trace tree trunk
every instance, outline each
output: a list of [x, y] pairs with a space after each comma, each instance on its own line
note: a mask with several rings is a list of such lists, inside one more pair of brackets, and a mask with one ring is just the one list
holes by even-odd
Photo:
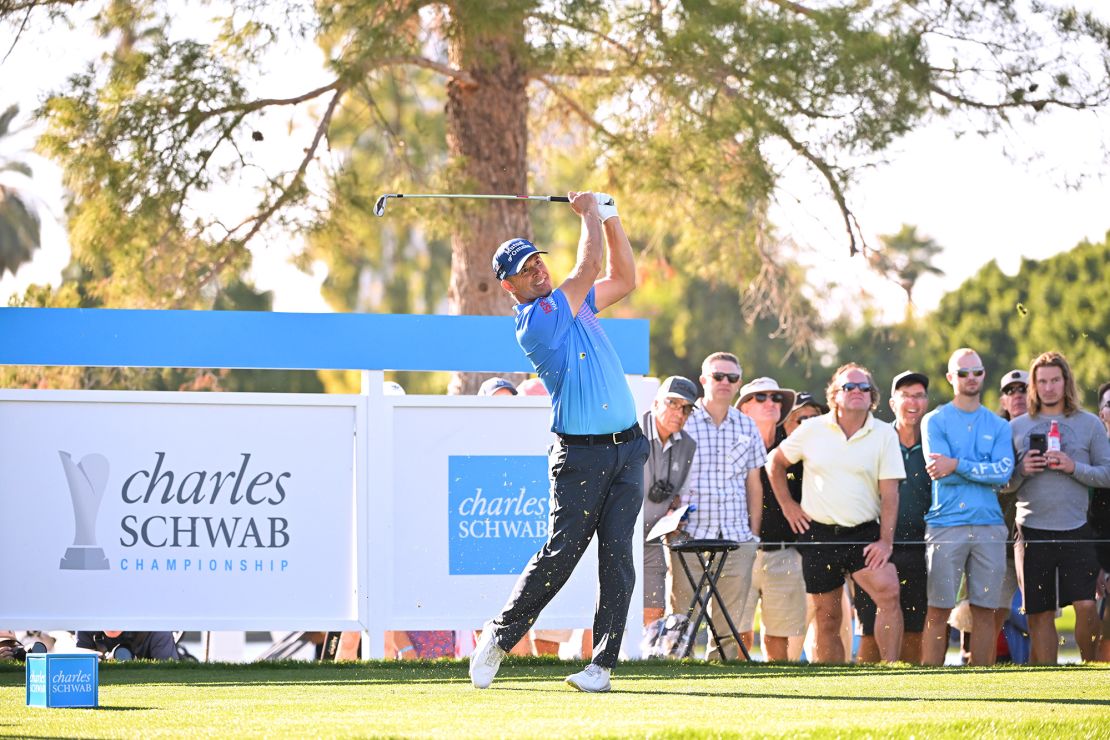
[[[527, 71], [523, 17], [516, 2], [458, 2], [451, 7], [455, 15], [450, 49], [451, 65], [467, 73], [474, 85], [454, 79], [448, 82], [446, 112], [447, 144], [453, 167], [455, 192], [524, 194], [527, 187]], [[457, 315], [503, 315], [511, 312], [512, 300], [491, 271], [492, 253], [502, 241], [517, 236], [531, 237], [531, 226], [525, 202], [508, 201], [477, 202], [463, 221], [457, 224], [452, 237], [452, 266], [449, 290], [449, 311]], [[486, 374], [455, 373], [448, 393], [475, 393]]]

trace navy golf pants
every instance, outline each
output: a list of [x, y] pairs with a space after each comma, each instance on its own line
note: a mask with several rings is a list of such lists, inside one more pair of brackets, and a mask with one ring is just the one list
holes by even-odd
[[527, 564], [502, 612], [493, 622], [495, 638], [502, 648], [511, 649], [533, 625], [540, 613], [567, 581], [596, 532], [598, 539], [599, 586], [593, 625], [593, 662], [609, 669], [616, 665], [635, 581], [633, 539], [637, 517], [643, 501], [643, 466], [648, 454], [648, 443], [643, 435], [623, 444], [569, 445], [558, 438], [549, 451], [551, 494], [549, 539]]

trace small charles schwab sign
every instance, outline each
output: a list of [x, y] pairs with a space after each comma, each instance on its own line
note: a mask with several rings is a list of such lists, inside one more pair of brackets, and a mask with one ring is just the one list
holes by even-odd
[[28, 654], [26, 661], [26, 702], [28, 706], [98, 708], [98, 656], [91, 654]]

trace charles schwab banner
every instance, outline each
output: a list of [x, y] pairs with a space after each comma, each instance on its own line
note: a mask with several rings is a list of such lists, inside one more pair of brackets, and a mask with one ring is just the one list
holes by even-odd
[[314, 403], [305, 397], [253, 396], [248, 398], [210, 394], [39, 392], [0, 396], [0, 508], [8, 525], [0, 542], [0, 560], [20, 588], [0, 603], [0, 625], [31, 628], [222, 628], [311, 627], [356, 619], [354, 443], [356, 409], [333, 398]]

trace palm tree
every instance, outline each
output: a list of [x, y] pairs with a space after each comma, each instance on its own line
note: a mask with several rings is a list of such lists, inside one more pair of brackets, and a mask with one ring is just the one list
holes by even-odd
[[907, 293], [908, 308], [913, 305], [912, 292], [918, 280], [926, 274], [943, 275], [943, 271], [932, 264], [932, 260], [944, 250], [931, 238], [917, 235], [917, 227], [904, 224], [897, 234], [879, 236], [883, 245], [882, 249], [869, 251], [868, 259], [873, 269], [896, 283]]
[[15, 136], [21, 129], [12, 129], [12, 123], [18, 113], [18, 105], [12, 104], [0, 116], [0, 276], [7, 272], [14, 274], [19, 267], [31, 259], [33, 251], [39, 247], [41, 242], [40, 221], [35, 203], [36, 199], [29, 185], [32, 170], [25, 160], [25, 154], [15, 142]]

